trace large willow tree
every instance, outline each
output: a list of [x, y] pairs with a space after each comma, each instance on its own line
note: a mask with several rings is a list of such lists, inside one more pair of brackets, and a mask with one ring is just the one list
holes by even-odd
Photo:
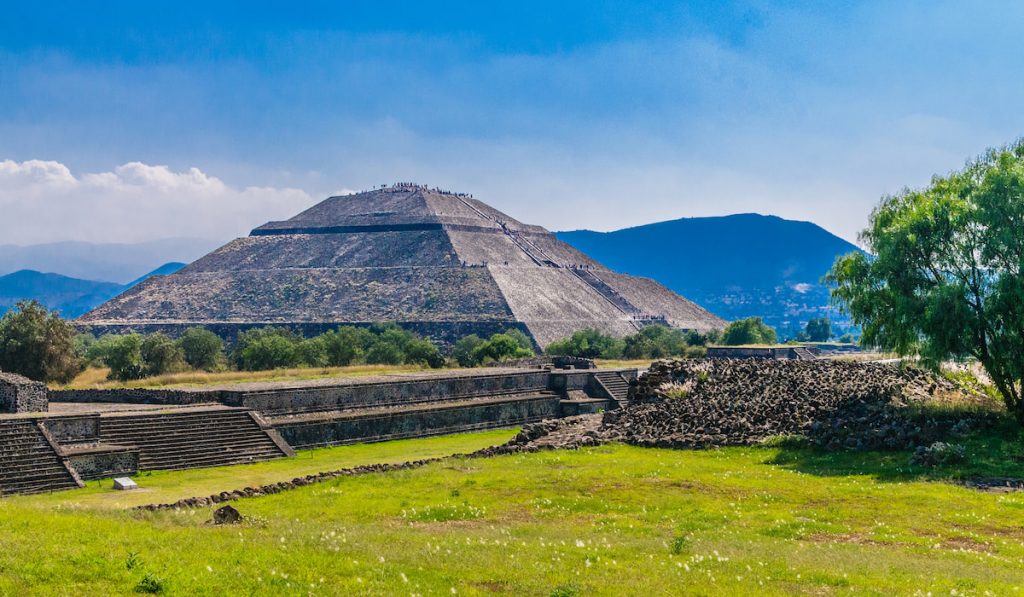
[[1007, 147], [987, 152], [960, 171], [934, 178], [928, 188], [885, 197], [871, 214], [869, 226], [860, 237], [868, 253], [854, 253], [839, 258], [826, 278], [833, 284], [832, 297], [862, 328], [862, 343], [906, 356], [917, 355], [925, 363], [936, 367], [942, 360], [974, 356], [986, 370], [1005, 402], [1007, 409], [1024, 425], [1024, 406], [1021, 393], [1024, 374], [1024, 281], [1021, 276], [1024, 259], [1024, 140]]

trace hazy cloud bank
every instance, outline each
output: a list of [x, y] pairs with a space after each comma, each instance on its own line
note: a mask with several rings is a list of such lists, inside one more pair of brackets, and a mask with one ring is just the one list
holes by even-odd
[[158, 238], [184, 236], [219, 239], [246, 234], [249, 229], [268, 220], [285, 218], [310, 205], [314, 201], [305, 191], [293, 188], [258, 187], [235, 188], [195, 167], [177, 172], [165, 166], [131, 162], [117, 167], [112, 171], [76, 174], [58, 161], [29, 160], [23, 161], [2, 160], [0, 166], [0, 244], [31, 244], [72, 239], [96, 242], [136, 242]]

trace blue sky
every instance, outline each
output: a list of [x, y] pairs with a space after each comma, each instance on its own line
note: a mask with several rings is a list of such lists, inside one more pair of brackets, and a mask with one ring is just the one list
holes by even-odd
[[966, 158], [1024, 135], [1023, 4], [1011, 2], [740, 2], [728, 3], [620, 2], [368, 2], [294, 3], [282, 11], [279, 3], [179, 3], [75, 2], [6, 5], [0, 25], [0, 209], [0, 241], [24, 244], [64, 239], [133, 240], [188, 235], [227, 239], [269, 219], [284, 217], [329, 194], [407, 179], [469, 192], [520, 219], [555, 229], [609, 229], [680, 217], [752, 211], [814, 221], [852, 241], [879, 197], [960, 166]]

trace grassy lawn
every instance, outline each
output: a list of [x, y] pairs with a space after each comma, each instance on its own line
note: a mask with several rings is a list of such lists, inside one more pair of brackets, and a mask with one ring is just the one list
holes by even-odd
[[[192, 371], [155, 376], [138, 380], [124, 381], [108, 380], [109, 368], [89, 367], [68, 384], [52, 384], [50, 389], [105, 389], [128, 388], [167, 388], [238, 384], [242, 383], [310, 380], [314, 379], [355, 377], [404, 373], [462, 370], [458, 368], [431, 369], [427, 367], [414, 365], [364, 365], [342, 367], [277, 369], [265, 371], [234, 371], [214, 372]], [[647, 360], [598, 360], [600, 368], [648, 368], [652, 361]], [[477, 368], [483, 373], [487, 369]]]
[[440, 457], [458, 453], [469, 453], [486, 447], [504, 443], [519, 430], [497, 430], [448, 436], [354, 445], [299, 451], [295, 458], [286, 458], [244, 465], [177, 471], [144, 472], [135, 477], [141, 488], [130, 492], [114, 491], [110, 480], [88, 482], [84, 489], [42, 495], [10, 498], [9, 502], [18, 502], [56, 508], [121, 509], [152, 503], [170, 503], [193, 496], [206, 496], [224, 491], [285, 481], [301, 476], [365, 464], [392, 463]]
[[231, 384], [254, 382], [290, 381], [340, 377], [354, 377], [439, 370], [416, 365], [354, 365], [346, 367], [306, 368], [279, 369], [263, 371], [233, 371], [215, 372], [191, 371], [150, 377], [138, 380], [124, 381], [108, 380], [109, 368], [89, 367], [67, 385], [51, 385], [51, 389], [94, 389], [176, 387]]
[[577, 595], [806, 593], [915, 594], [1015, 594], [1024, 586], [1024, 495], [980, 493], [941, 481], [958, 473], [1024, 475], [1021, 435], [1013, 429], [999, 437], [967, 443], [977, 467], [928, 471], [908, 466], [908, 453], [826, 453], [799, 448], [769, 447], [679, 451], [613, 445], [572, 452], [551, 452], [443, 462], [414, 470], [338, 479], [276, 495], [234, 502], [252, 521], [237, 527], [207, 526], [211, 510], [147, 513], [114, 508], [138, 497], [195, 495], [324, 468], [466, 450], [508, 437], [508, 431], [320, 450], [291, 461], [225, 469], [157, 474], [141, 479], [155, 493], [107, 499], [111, 492], [94, 488], [0, 501], [0, 594], [122, 594], [145, 588], [183, 595], [270, 594]]

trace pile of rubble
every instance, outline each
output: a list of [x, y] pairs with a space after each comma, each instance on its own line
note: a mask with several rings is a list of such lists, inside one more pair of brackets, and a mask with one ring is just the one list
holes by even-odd
[[547, 422], [525, 428], [513, 443], [526, 446], [545, 444], [557, 447], [573, 447], [611, 441], [658, 447], [700, 447], [754, 444], [772, 436], [797, 435], [828, 449], [910, 449], [937, 441], [953, 433], [961, 433], [986, 422], [985, 415], [969, 418], [935, 409], [912, 408], [939, 395], [956, 393], [956, 387], [948, 381], [921, 370], [889, 364], [830, 361], [708, 359], [658, 362], [638, 380], [632, 403], [624, 409], [605, 413], [598, 424], [595, 418], [584, 424], [573, 420]]

